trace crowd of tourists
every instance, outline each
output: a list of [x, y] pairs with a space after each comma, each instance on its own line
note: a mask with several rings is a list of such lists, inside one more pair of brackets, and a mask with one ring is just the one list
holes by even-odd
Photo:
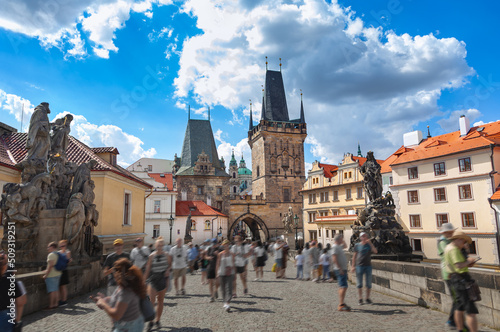
[[[295, 252], [295, 257], [290, 257], [288, 244], [278, 237], [275, 242], [265, 243], [235, 236], [233, 244], [228, 240], [207, 239], [202, 245], [185, 244], [182, 238], [177, 239], [174, 246], [167, 245], [160, 236], [153, 245], [145, 246], [142, 238], [136, 239], [134, 249], [129, 253], [125, 252], [123, 239], [116, 239], [113, 244], [114, 252], [106, 256], [103, 266], [103, 275], [107, 280], [106, 294], [100, 293], [92, 297], [98, 307], [106, 312], [113, 322], [113, 331], [142, 331], [146, 325], [148, 331], [159, 329], [166, 293], [172, 289], [179, 298], [186, 294], [186, 274], [200, 274], [200, 285], [208, 285], [209, 301], [214, 303], [220, 297], [225, 311], [231, 311], [231, 301], [238, 296], [238, 289], [242, 290], [243, 294], [248, 294], [248, 280], [251, 268], [255, 273], [255, 282], [263, 281], [263, 268], [269, 264], [277, 279], [286, 278], [287, 262], [292, 259], [296, 268], [296, 280], [318, 282], [338, 282], [338, 311], [351, 312], [351, 307], [344, 302], [348, 286], [348, 271], [355, 272], [359, 305], [371, 304], [372, 273], [371, 256], [378, 252], [366, 233], [360, 233], [360, 240], [354, 247], [350, 265], [345, 253], [347, 245], [341, 233], [336, 235], [332, 247], [329, 243], [324, 247], [316, 241], [311, 241]], [[441, 257], [442, 275], [453, 297], [453, 304], [447, 323], [448, 327], [462, 331], [477, 331], [477, 308], [468, 290], [471, 279], [467, 269], [478, 260], [467, 255], [467, 247], [471, 242], [471, 238], [462, 232], [455, 229], [452, 224], [445, 223], [441, 229], [442, 236], [438, 239], [438, 250]], [[47, 267], [43, 274], [49, 298], [48, 310], [67, 305], [67, 286], [69, 282], [67, 267], [71, 260], [71, 253], [67, 248], [67, 241], [63, 240], [58, 243], [52, 241], [48, 246]], [[0, 331], [21, 331], [23, 306], [26, 302], [26, 292], [23, 283], [16, 282], [14, 304], [10, 304], [7, 297], [2, 297], [0, 304]], [[13, 276], [7, 272], [7, 256], [0, 251], [0, 291], [6, 290]], [[16, 315], [10, 314], [14, 305]]]

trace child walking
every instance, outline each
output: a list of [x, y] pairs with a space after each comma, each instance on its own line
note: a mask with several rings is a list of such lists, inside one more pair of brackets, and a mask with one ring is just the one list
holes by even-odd
[[295, 266], [297, 269], [296, 281], [297, 280], [303, 280], [304, 276], [303, 275], [304, 255], [302, 253], [302, 249], [299, 249], [295, 258]]

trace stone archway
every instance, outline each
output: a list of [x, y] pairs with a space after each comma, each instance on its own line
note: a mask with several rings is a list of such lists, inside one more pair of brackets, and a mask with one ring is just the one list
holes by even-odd
[[243, 214], [236, 219], [232, 224], [229, 230], [229, 238], [232, 240], [234, 236], [241, 232], [246, 230], [246, 234], [251, 236], [253, 240], [267, 241], [269, 238], [269, 231], [266, 225], [262, 219], [258, 216], [252, 213], [247, 212]]

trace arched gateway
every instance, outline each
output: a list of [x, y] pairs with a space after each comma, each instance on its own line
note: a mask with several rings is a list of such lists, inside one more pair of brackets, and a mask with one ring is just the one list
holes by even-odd
[[242, 235], [245, 237], [251, 236], [253, 240], [258, 241], [256, 240], [267, 241], [269, 238], [269, 231], [266, 225], [262, 219], [258, 216], [252, 213], [247, 212], [241, 215], [234, 221], [229, 230], [229, 236], [231, 240], [235, 235]]

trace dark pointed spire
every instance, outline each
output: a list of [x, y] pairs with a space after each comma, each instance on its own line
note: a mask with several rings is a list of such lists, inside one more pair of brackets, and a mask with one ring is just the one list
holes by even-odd
[[427, 134], [427, 138], [431, 138], [432, 137], [430, 133], [429, 124], [427, 127], [428, 133]]
[[362, 154], [359, 142], [358, 143], [358, 148], [357, 155], [358, 157], [362, 157]]
[[188, 105], [188, 120], [190, 120], [190, 105]]
[[263, 94], [262, 97], [262, 105], [261, 116], [261, 120], [266, 120], [265, 115], [265, 104], [264, 93], [264, 89], [262, 89]]
[[208, 121], [210, 121], [210, 106], [208, 106]]
[[249, 127], [249, 131], [253, 129], [253, 120], [252, 111], [252, 107], [251, 98], [250, 101], [250, 112]]
[[300, 123], [305, 123], [305, 117], [303, 103], [302, 89], [301, 92], [301, 104], [300, 119]]
[[281, 73], [282, 64], [281, 60], [283, 59], [279, 58], [279, 68]]

